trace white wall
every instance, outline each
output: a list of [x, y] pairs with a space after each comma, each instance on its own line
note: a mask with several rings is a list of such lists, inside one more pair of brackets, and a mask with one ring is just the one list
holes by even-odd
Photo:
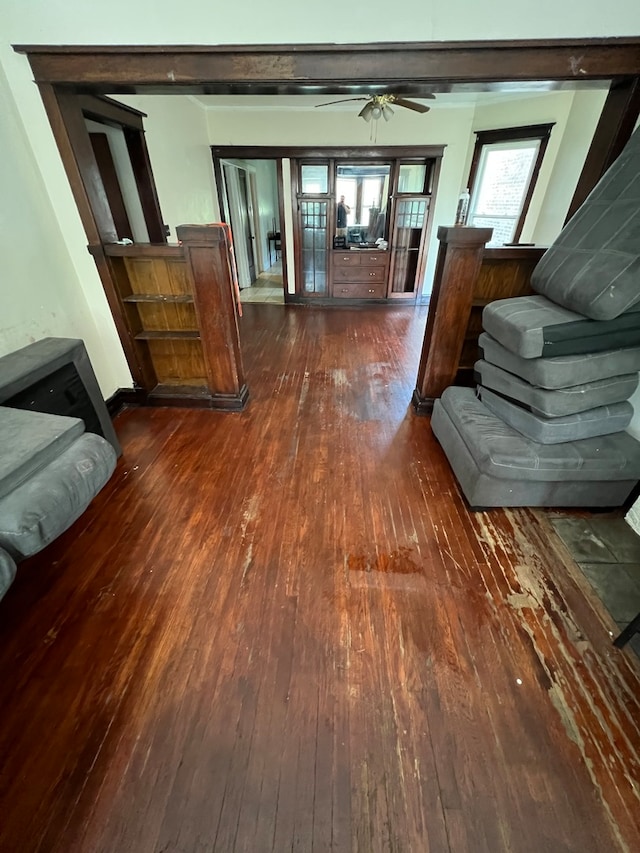
[[[494, 104], [477, 105], [473, 131], [487, 130], [536, 124], [554, 124], [521, 235], [521, 242], [531, 242], [547, 246], [557, 237], [563, 226], [568, 208], [607, 93], [607, 86], [600, 89], [581, 92], [561, 91]], [[473, 136], [468, 157], [469, 163], [475, 141]]]
[[85, 297], [69, 253], [69, 249], [55, 215], [21, 120], [7, 86], [4, 74], [0, 68], [0, 182], [3, 202], [0, 213], [0, 356], [45, 337], [52, 336], [84, 339], [103, 391], [108, 396], [121, 383], [130, 384], [129, 372], [120, 350], [105, 349], [101, 334]]
[[574, 93], [564, 132], [553, 167], [532, 233], [532, 240], [540, 245], [550, 245], [562, 229], [574, 191], [606, 98], [606, 91], [580, 91]]
[[275, 161], [265, 160], [252, 160], [248, 163], [255, 169], [259, 226], [260, 245], [263, 262], [261, 271], [268, 269], [272, 264], [272, 258], [269, 251], [267, 235], [272, 230], [278, 230], [279, 224], [278, 194], [277, 183], [277, 171]]
[[202, 108], [187, 96], [181, 95], [171, 96], [156, 95], [152, 96], [114, 96], [120, 101], [148, 114], [144, 121], [146, 140], [164, 221], [172, 229], [168, 242], [176, 242], [175, 227], [182, 224], [202, 224], [220, 220], [214, 180], [212, 160], [208, 141], [206, 115]]
[[[94, 15], [83, 0], [59, 2], [32, 0], [28, 3], [4, 3], [0, 41], [0, 63], [7, 77], [10, 92], [26, 131], [22, 144], [3, 149], [4, 168], [17, 178], [10, 183], [14, 195], [21, 195], [41, 224], [35, 226], [30, 217], [16, 218], [10, 250], [30, 245], [35, 228], [45, 232], [53, 244], [60, 233], [70, 260], [62, 261], [62, 248], [47, 258], [48, 279], [32, 275], [28, 265], [2, 254], [0, 277], [3, 289], [2, 310], [6, 318], [6, 282], [10, 277], [12, 290], [30, 290], [32, 305], [48, 302], [51, 290], [58, 293], [64, 316], [52, 318], [51, 332], [64, 334], [83, 299], [90, 310], [77, 317], [82, 337], [86, 339], [104, 395], [132, 382], [93, 261], [86, 251], [86, 239], [27, 60], [13, 52], [10, 44], [151, 44], [356, 42], [482, 39], [587, 37], [637, 35], [640, 31], [640, 4], [635, 0], [610, 0], [605, 8], [594, 0], [570, 0], [562, 5], [555, 0], [513, 0], [493, 11], [473, 0], [453, 0], [446, 4], [406, 0], [400, 14], [391, 14], [387, 0], [371, 0], [366, 12], [350, 25], [342, 0], [331, 0], [301, 9], [298, 0], [280, 0], [276, 15], [272, 5], [244, 0], [221, 7], [207, 0], [157, 0], [153, 3], [110, 0], [108, 14]], [[164, 215], [172, 225], [207, 212], [203, 198], [191, 208], [180, 207], [178, 179], [160, 188], [161, 197], [174, 195], [175, 204], [167, 197]], [[459, 156], [452, 150], [445, 180], [458, 191], [464, 169], [454, 166]], [[30, 334], [28, 317], [11, 310], [13, 335], [23, 339]], [[51, 207], [47, 207], [42, 192], [35, 190], [28, 176], [36, 163]], [[438, 211], [439, 221], [451, 221], [451, 210]], [[58, 220], [55, 233], [50, 219]], [[0, 120], [6, 122], [6, 110]]]

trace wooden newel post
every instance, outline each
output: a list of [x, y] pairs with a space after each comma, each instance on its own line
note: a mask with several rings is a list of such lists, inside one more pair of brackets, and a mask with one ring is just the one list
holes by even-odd
[[194, 289], [195, 306], [207, 371], [208, 383], [214, 409], [242, 410], [248, 398], [248, 390], [245, 383], [241, 354], [236, 299], [231, 273], [228, 241], [223, 228], [218, 225], [182, 225], [177, 227], [176, 234], [182, 246]]
[[413, 394], [413, 405], [419, 414], [431, 413], [434, 402], [449, 385], [453, 384], [457, 372], [472, 305], [474, 286], [480, 269], [485, 245], [492, 236], [492, 228], [452, 227], [440, 226], [436, 235], [440, 242], [423, 346], [416, 387]]

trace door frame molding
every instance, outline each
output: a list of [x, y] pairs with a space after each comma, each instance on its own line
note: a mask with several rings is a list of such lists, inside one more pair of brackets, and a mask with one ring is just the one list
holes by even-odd
[[[600, 122], [594, 135], [573, 204], [578, 206], [610, 164], [614, 152], [628, 140], [640, 112], [640, 37], [561, 39], [406, 43], [186, 46], [107, 46], [14, 45], [14, 50], [27, 56], [43, 101], [89, 244], [97, 246], [114, 235], [113, 223], [105, 216], [95, 175], [95, 165], [79, 99], [81, 95], [154, 94], [198, 94], [231, 92], [259, 94], [380, 94], [398, 92], [419, 98], [420, 92], [481, 91], [500, 89], [500, 84], [527, 81], [585, 82], [611, 80], [610, 88]], [[99, 273], [127, 355], [111, 272], [99, 253], [95, 255]]]

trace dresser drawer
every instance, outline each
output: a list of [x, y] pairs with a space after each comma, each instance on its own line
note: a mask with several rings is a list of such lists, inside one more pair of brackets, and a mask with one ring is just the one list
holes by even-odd
[[335, 267], [351, 267], [360, 265], [360, 257], [357, 251], [348, 252], [335, 252], [332, 256], [332, 262]]
[[347, 267], [335, 267], [333, 271], [333, 280], [337, 283], [345, 281], [373, 282], [384, 281], [386, 278], [386, 267], [355, 267], [351, 268]]
[[339, 298], [344, 298], [363, 299], [367, 298], [376, 299], [381, 299], [386, 297], [386, 283], [383, 281], [375, 282], [353, 281], [335, 281], [333, 287], [333, 296]]
[[374, 253], [362, 252], [360, 255], [360, 266], [379, 266], [386, 267], [388, 256], [384, 253]]

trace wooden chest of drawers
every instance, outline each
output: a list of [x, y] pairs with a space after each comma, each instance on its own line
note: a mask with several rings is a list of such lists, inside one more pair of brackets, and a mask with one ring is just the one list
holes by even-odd
[[355, 250], [353, 251], [333, 252], [331, 260], [332, 296], [336, 298], [367, 299], [386, 299], [387, 291], [388, 265], [388, 253], [365, 250]]

